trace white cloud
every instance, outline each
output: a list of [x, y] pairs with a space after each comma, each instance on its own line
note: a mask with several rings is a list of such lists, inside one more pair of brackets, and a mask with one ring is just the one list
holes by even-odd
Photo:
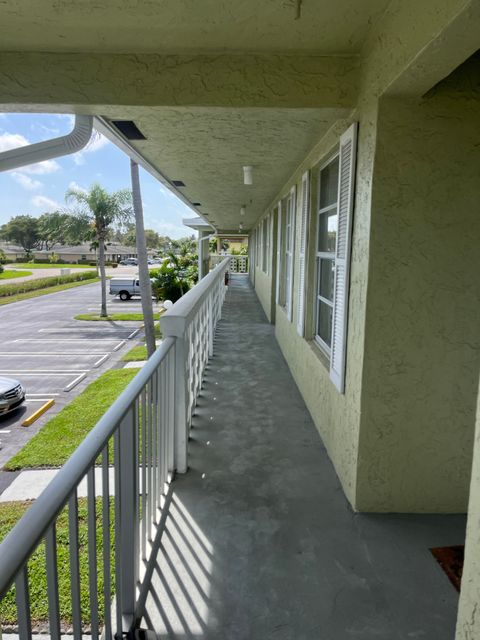
[[104, 135], [94, 131], [90, 140], [86, 147], [82, 150], [73, 155], [74, 162], [78, 165], [82, 165], [86, 163], [85, 154], [94, 153], [106, 146], [110, 142]]
[[43, 183], [37, 180], [33, 179], [21, 172], [14, 171], [10, 173], [12, 178], [26, 190], [32, 190], [39, 189], [43, 187]]
[[82, 192], [83, 193], [87, 193], [88, 191], [87, 189], [81, 186], [77, 183], [75, 181], [71, 181], [68, 186], [68, 189], [70, 189]]
[[[0, 134], [0, 152], [25, 146], [31, 143], [26, 138], [20, 134], [14, 134], [6, 132], [7, 133]], [[22, 167], [22, 172], [25, 173], [38, 175], [51, 173], [56, 171], [61, 167], [53, 160], [46, 160], [46, 161]]]
[[61, 209], [62, 205], [56, 201], [45, 196], [37, 195], [32, 198], [31, 203], [35, 206], [43, 209], [46, 211], [53, 211]]

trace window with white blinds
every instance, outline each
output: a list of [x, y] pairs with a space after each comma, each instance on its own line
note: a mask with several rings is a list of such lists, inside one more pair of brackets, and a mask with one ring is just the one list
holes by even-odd
[[269, 253], [268, 244], [268, 217], [263, 219], [261, 227], [262, 229], [262, 271], [267, 274], [268, 257]]
[[338, 153], [319, 169], [319, 197], [317, 213], [315, 260], [315, 287], [314, 338], [330, 360], [330, 377], [339, 391], [343, 394], [345, 387], [345, 375], [350, 253], [352, 225], [357, 130], [356, 122], [341, 137]]
[[296, 201], [295, 203], [296, 190], [294, 186], [290, 191], [286, 204], [285, 221], [285, 270], [284, 274], [285, 290], [285, 310], [290, 321], [292, 320], [293, 302], [294, 253], [295, 237], [295, 211]]
[[305, 317], [305, 279], [306, 267], [307, 233], [309, 221], [310, 190], [309, 189], [309, 172], [307, 171], [302, 177], [300, 197], [301, 198], [300, 207], [301, 216], [300, 231], [299, 268], [298, 296], [297, 305], [297, 331], [299, 335], [303, 337], [304, 333]]

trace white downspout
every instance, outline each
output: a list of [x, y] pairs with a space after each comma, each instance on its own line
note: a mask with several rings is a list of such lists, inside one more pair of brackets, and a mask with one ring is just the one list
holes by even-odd
[[45, 141], [5, 151], [0, 153], [0, 172], [11, 170], [24, 166], [56, 158], [77, 152], [84, 148], [91, 138], [93, 127], [93, 116], [76, 115], [74, 128], [69, 134]]

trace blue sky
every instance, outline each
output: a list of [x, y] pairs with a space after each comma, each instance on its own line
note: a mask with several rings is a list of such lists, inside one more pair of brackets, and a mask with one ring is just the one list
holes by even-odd
[[[13, 215], [28, 214], [37, 217], [46, 212], [66, 208], [65, 193], [69, 187], [89, 188], [94, 182], [98, 182], [109, 191], [130, 187], [130, 167], [128, 157], [119, 149], [95, 131], [88, 146], [79, 153], [0, 174], [0, 225], [6, 223]], [[146, 228], [152, 228], [161, 234], [176, 238], [193, 234], [192, 230], [182, 225], [182, 217], [195, 217], [191, 210], [144, 170], [140, 168], [140, 176]], [[66, 134], [72, 129], [73, 117], [69, 115], [31, 114], [10, 114], [0, 113], [0, 151]]]

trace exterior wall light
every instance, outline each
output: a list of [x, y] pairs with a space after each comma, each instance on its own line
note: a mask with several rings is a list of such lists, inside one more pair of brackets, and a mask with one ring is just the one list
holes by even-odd
[[241, 216], [245, 216], [246, 212], [246, 206], [244, 205], [242, 205], [240, 209], [240, 214]]
[[242, 231], [243, 229], [243, 224], [241, 221], [239, 224], [239, 231]]
[[252, 185], [253, 183], [253, 167], [251, 166], [243, 166], [244, 180], [244, 184], [247, 185]]

